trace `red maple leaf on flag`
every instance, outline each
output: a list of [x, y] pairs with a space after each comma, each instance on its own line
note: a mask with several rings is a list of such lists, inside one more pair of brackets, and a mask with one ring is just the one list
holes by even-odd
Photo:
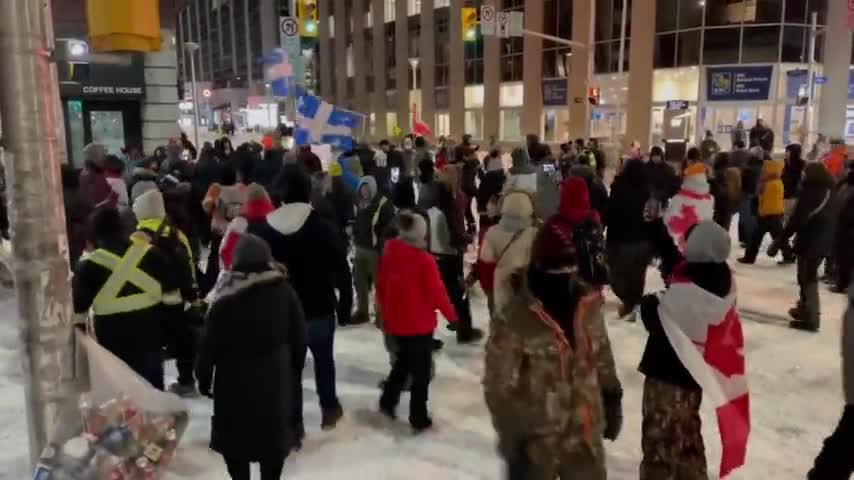
[[717, 325], [709, 325], [707, 332], [707, 337], [703, 356], [707, 363], [727, 377], [745, 374], [744, 340], [742, 328], [735, 308], [731, 308], [727, 314], [723, 322]]
[[668, 228], [678, 241], [680, 250], [684, 251], [685, 245], [685, 235], [688, 229], [700, 222], [697, 214], [695, 206], [689, 204], [681, 205], [679, 215], [672, 216], [667, 222]]

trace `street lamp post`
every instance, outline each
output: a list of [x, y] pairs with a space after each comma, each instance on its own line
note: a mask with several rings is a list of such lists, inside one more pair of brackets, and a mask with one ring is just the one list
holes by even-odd
[[200, 148], [199, 141], [199, 108], [196, 76], [195, 63], [195, 52], [200, 49], [200, 45], [195, 42], [184, 42], [184, 48], [190, 56], [191, 79], [193, 107], [194, 140], [196, 148]]
[[[417, 90], [418, 86], [417, 81], [417, 71], [420, 60], [419, 58], [410, 58], [409, 61], [410, 65], [412, 68], [412, 78], [413, 76], [412, 84], [413, 94]], [[414, 123], [415, 119], [413, 115], [409, 115], [413, 118], [411, 120], [413, 123], [410, 128], [414, 128]], [[413, 111], [415, 106], [413, 103]]]

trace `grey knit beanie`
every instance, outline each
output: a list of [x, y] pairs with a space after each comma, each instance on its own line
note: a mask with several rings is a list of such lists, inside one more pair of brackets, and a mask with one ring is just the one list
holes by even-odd
[[232, 269], [239, 271], [244, 268], [270, 264], [272, 261], [271, 249], [265, 240], [253, 234], [242, 234], [236, 244], [233, 256]]
[[722, 228], [714, 222], [709, 220], [698, 223], [690, 232], [687, 241], [684, 254], [687, 262], [692, 263], [726, 263], [729, 257], [731, 248], [731, 240], [729, 234]]

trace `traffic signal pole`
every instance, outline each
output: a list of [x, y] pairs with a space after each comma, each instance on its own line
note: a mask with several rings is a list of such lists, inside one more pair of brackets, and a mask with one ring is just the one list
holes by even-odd
[[8, 0], [0, 20], [0, 48], [7, 55], [0, 65], [0, 116], [2, 120], [14, 257], [14, 267], [19, 318], [18, 322], [31, 461], [35, 463], [46, 443], [49, 429], [56, 419], [61, 405], [73, 392], [73, 356], [71, 318], [72, 314], [66, 239], [60, 176], [64, 138], [59, 138], [57, 125], [64, 122], [50, 93], [59, 83], [52, 63], [52, 53], [46, 32], [51, 32], [52, 16], [41, 0]]

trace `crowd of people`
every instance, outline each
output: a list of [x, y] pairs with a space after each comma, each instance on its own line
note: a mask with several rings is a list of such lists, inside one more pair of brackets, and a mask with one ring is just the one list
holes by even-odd
[[[656, 145], [644, 156], [635, 150], [625, 157], [608, 189], [605, 155], [595, 140], [567, 142], [555, 154], [533, 134], [510, 152], [510, 165], [498, 147], [483, 153], [467, 134], [457, 143], [443, 137], [432, 147], [424, 137], [406, 136], [399, 146], [385, 139], [375, 149], [360, 143], [325, 166], [308, 145], [286, 152], [278, 138], [233, 147], [227, 136], [188, 152], [186, 137], [136, 161], [109, 154], [99, 144], [86, 147], [84, 172], [65, 166], [62, 172], [75, 310], [83, 322], [92, 311], [91, 334], [156, 388], [164, 389], [164, 355], [175, 357], [179, 379], [167, 389], [184, 396], [200, 394], [214, 399], [211, 447], [222, 455], [233, 479], [249, 479], [249, 463], [260, 463], [263, 480], [280, 478], [285, 458], [304, 441], [302, 377], [308, 351], [312, 354], [323, 430], [334, 429], [345, 412], [337, 394], [334, 343], [337, 327], [374, 324], [390, 357], [389, 375], [380, 383], [379, 412], [395, 420], [401, 393], [410, 391], [409, 423], [416, 434], [432, 427], [428, 402], [434, 355], [444, 347], [434, 334], [442, 317], [461, 345], [477, 345], [485, 333], [474, 325], [469, 295], [478, 284], [488, 300], [489, 325], [485, 351], [484, 393], [510, 479], [607, 478], [603, 441], [617, 439], [622, 427], [622, 391], [604, 319], [604, 289], [609, 286], [620, 301], [619, 316], [634, 322], [639, 316], [649, 335], [639, 370], [644, 376], [641, 479], [706, 479], [707, 471], [699, 410], [709, 368], [744, 374], [743, 341], [730, 268], [730, 228], [735, 216], [745, 264], [757, 261], [766, 234], [772, 238], [767, 254], [796, 265], [801, 297], [791, 312], [793, 328], [815, 332], [819, 327], [818, 271], [822, 263], [835, 291], [846, 291], [854, 261], [846, 246], [854, 239], [854, 168], [849, 169], [845, 144], [834, 140], [814, 162], [803, 159], [801, 145], [789, 145], [784, 161], [772, 159], [773, 132], [761, 125], [748, 132], [733, 130], [733, 150], [721, 151], [711, 136], [675, 163]], [[840, 479], [854, 467], [844, 448], [854, 429], [854, 412], [848, 407], [836, 433], [828, 440], [809, 479]], [[674, 328], [691, 333], [707, 329], [705, 364], [689, 361], [670, 335]], [[659, 266], [667, 291], [654, 295], [647, 293], [644, 279], [651, 264]], [[688, 308], [694, 298], [706, 299], [710, 308]], [[737, 468], [745, 459], [737, 451], [726, 468]], [[714, 330], [723, 321], [727, 326], [726, 336]]]

